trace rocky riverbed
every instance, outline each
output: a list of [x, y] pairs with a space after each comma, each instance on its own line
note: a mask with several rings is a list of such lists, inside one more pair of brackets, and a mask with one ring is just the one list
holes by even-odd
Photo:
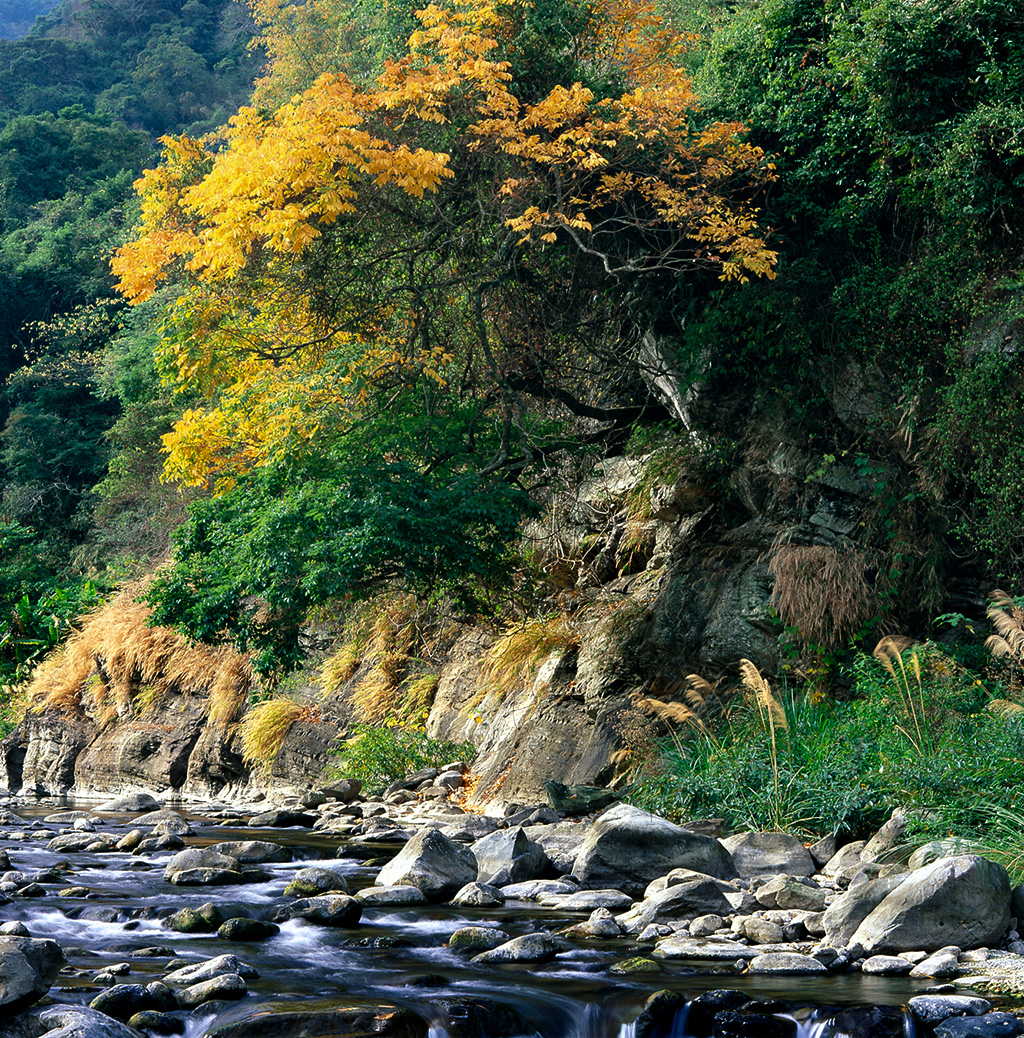
[[1023, 899], [1001, 866], [950, 844], [921, 847], [906, 865], [886, 864], [904, 840], [905, 819], [897, 814], [871, 840], [838, 848], [828, 839], [810, 847], [784, 834], [705, 835], [618, 803], [580, 818], [574, 802], [522, 809], [503, 819], [468, 814], [441, 797], [423, 797], [437, 779], [423, 776], [383, 798], [362, 798], [355, 783], [340, 783], [284, 804], [166, 806], [146, 794], [100, 804], [3, 799], [0, 809], [0, 1038], [133, 1038], [179, 1033], [189, 1038], [308, 1038], [370, 1034], [410, 1038], [498, 1038], [536, 1034], [546, 1038], [740, 1038], [938, 1035], [1018, 1035], [1024, 1028], [1011, 1010], [1013, 993], [1024, 989], [1024, 948], [1015, 929]]

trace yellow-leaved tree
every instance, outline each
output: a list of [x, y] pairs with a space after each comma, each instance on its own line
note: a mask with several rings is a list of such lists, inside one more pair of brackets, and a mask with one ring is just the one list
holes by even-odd
[[[378, 62], [346, 21], [343, 0], [309, 0], [301, 6], [258, 0], [272, 62], [255, 101], [208, 139], [166, 139], [163, 161], [138, 182], [143, 213], [136, 237], [113, 260], [122, 293], [132, 302], [147, 299], [164, 279], [181, 287], [167, 315], [161, 362], [165, 375], [199, 398], [165, 440], [167, 476], [225, 493], [262, 468], [316, 466], [337, 484], [372, 467], [393, 500], [414, 484], [461, 494], [468, 483], [498, 502], [520, 473], [569, 443], [579, 418], [610, 431], [648, 408], [637, 401], [639, 339], [672, 312], [672, 296], [688, 277], [772, 277], [775, 255], [757, 221], [755, 202], [772, 173], [763, 153], [744, 142], [741, 126], [703, 118], [680, 58], [687, 41], [658, 18], [650, 0], [544, 0], [544, 5], [453, 0], [415, 12], [418, 26], [398, 53]], [[442, 571], [451, 559], [424, 541], [420, 569]], [[537, 20], [543, 16], [573, 37], [546, 43]], [[493, 526], [478, 541], [498, 541]]]

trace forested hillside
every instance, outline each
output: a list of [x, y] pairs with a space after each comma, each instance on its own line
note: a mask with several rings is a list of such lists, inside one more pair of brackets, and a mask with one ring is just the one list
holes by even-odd
[[[600, 460], [625, 453], [696, 475], [713, 515], [734, 520], [750, 502], [735, 473], [766, 466], [794, 530], [813, 513], [807, 485], [854, 478], [872, 488], [873, 507], [850, 522], [795, 535], [790, 548], [828, 547], [850, 608], [812, 617], [776, 597], [778, 633], [804, 666], [827, 667], [874, 632], [924, 633], [938, 614], [982, 605], [979, 590], [1020, 579], [1022, 251], [1024, 216], [1024, 23], [1016, 0], [754, 0], [740, 4], [587, 0], [366, 7], [337, 0], [252, 5], [268, 64], [255, 86], [250, 15], [236, 4], [64, 2], [25, 39], [0, 45], [1, 311], [6, 376], [0, 437], [0, 639], [5, 681], [20, 677], [82, 606], [157, 562], [174, 527], [174, 560], [148, 592], [156, 621], [249, 651], [268, 686], [302, 661], [312, 621], [342, 630], [351, 604], [385, 590], [410, 590], [444, 614], [500, 625], [568, 608], [598, 544], [559, 564], [519, 539], [524, 525], [563, 506], [565, 487]], [[793, 478], [784, 460], [792, 449], [814, 460], [805, 477]]]

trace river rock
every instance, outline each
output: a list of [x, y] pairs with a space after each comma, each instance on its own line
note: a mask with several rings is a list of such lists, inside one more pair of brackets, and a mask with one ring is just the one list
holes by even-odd
[[814, 957], [794, 952], [773, 952], [754, 957], [748, 965], [748, 971], [752, 973], [826, 973], [826, 967]]
[[476, 859], [478, 869], [476, 878], [478, 882], [498, 887], [542, 877], [549, 864], [543, 849], [537, 844], [530, 841], [523, 829], [518, 827], [497, 831], [485, 836], [473, 843], [470, 849]]
[[854, 883], [827, 908], [822, 919], [827, 943], [836, 947], [845, 947], [863, 921], [876, 907], [907, 878], [902, 875], [872, 880], [865, 879]]
[[866, 955], [919, 949], [930, 951], [952, 944], [966, 949], [995, 944], [1003, 937], [1010, 919], [1010, 881], [1004, 866], [975, 855], [962, 855], [937, 861], [910, 874], [870, 912], [852, 936], [850, 944], [860, 946]]
[[505, 904], [506, 896], [499, 888], [478, 882], [473, 882], [462, 888], [451, 900], [452, 905], [458, 907], [486, 907]]
[[785, 932], [782, 926], [764, 917], [750, 916], [743, 919], [741, 932], [753, 945], [766, 945], [782, 943], [785, 939]]
[[741, 959], [750, 959], [761, 953], [747, 945], [724, 938], [698, 938], [690, 937], [685, 934], [678, 934], [658, 941], [652, 953], [653, 958], [686, 961], [719, 961], [734, 962]]
[[515, 884], [510, 884], [501, 888], [508, 900], [535, 901], [547, 896], [562, 894], [571, 894], [579, 891], [579, 885], [569, 878], [565, 880], [536, 880]]
[[906, 813], [903, 809], [897, 808], [892, 813], [890, 817], [868, 841], [862, 850], [860, 856], [861, 862], [876, 862], [885, 859], [887, 855], [901, 845], [908, 826], [908, 818]]
[[549, 806], [555, 811], [571, 817], [580, 817], [603, 809], [614, 803], [617, 798], [616, 792], [601, 787], [584, 785], [569, 785], [549, 780], [543, 784]]
[[400, 884], [386, 887], [377, 886], [365, 888], [358, 892], [356, 897], [359, 902], [365, 905], [381, 906], [396, 905], [424, 904], [427, 900], [426, 896], [420, 888], [409, 885]]
[[315, 896], [319, 894], [331, 892], [339, 892], [347, 894], [349, 889], [346, 877], [342, 873], [332, 870], [319, 867], [309, 867], [299, 869], [285, 889], [284, 896], [289, 897]]
[[203, 885], [240, 883], [245, 881], [239, 861], [233, 857], [218, 851], [212, 847], [190, 848], [174, 855], [164, 870], [164, 878], [175, 885]]
[[357, 925], [362, 915], [362, 905], [357, 899], [344, 894], [326, 894], [296, 901], [286, 907], [287, 918], [300, 918], [325, 926], [349, 927]]
[[92, 999], [89, 1004], [90, 1008], [126, 1023], [131, 1016], [146, 1009], [155, 1008], [152, 997], [142, 984], [115, 984]]
[[231, 841], [210, 845], [210, 850], [230, 857], [244, 865], [252, 865], [274, 863], [287, 863], [292, 861], [293, 855], [291, 849], [270, 841], [254, 840], [245, 841]]
[[759, 905], [768, 909], [791, 909], [812, 912], [823, 911], [827, 898], [826, 892], [807, 879], [803, 881], [785, 876], [778, 876], [757, 887], [754, 896]]
[[822, 868], [822, 873], [827, 877], [836, 877], [843, 873], [852, 866], [861, 862], [861, 854], [868, 841], [854, 841], [843, 846], [828, 860]]
[[65, 963], [63, 951], [55, 940], [16, 936], [2, 936], [0, 940], [0, 1017], [17, 1012], [32, 1004], [47, 993]]
[[366, 1006], [339, 1006], [334, 1002], [263, 1002], [246, 1019], [214, 1025], [207, 1033], [206, 1038], [285, 1038], [289, 1036], [373, 1036], [377, 1038], [426, 1038], [427, 1028], [421, 1015], [392, 1005]]
[[991, 1003], [981, 997], [955, 994], [948, 995], [921, 995], [912, 997], [908, 1003], [908, 1008], [912, 1016], [921, 1023], [932, 1027], [951, 1017], [983, 1015], [991, 1011], [992, 1007]]
[[533, 933], [514, 938], [490, 950], [474, 956], [472, 962], [477, 963], [510, 962], [541, 962], [553, 960], [558, 953], [560, 947], [558, 941], [548, 933]]
[[566, 895], [551, 895], [538, 899], [542, 907], [549, 907], [567, 911], [592, 911], [596, 909], [623, 909], [630, 908], [634, 902], [630, 896], [619, 890], [585, 890]]
[[861, 963], [861, 971], [865, 974], [887, 976], [904, 976], [909, 975], [914, 966], [911, 962], [898, 956], [882, 955], [875, 955], [867, 958]]
[[166, 1035], [182, 1034], [186, 1031], [184, 1021], [167, 1013], [156, 1010], [144, 1010], [132, 1016], [128, 1021], [129, 1026], [149, 1034]]
[[735, 889], [731, 884], [711, 876], [691, 871], [688, 877], [645, 898], [618, 920], [628, 933], [638, 933], [649, 924], [668, 919], [686, 919], [708, 914], [729, 915], [733, 911], [723, 889]]
[[352, 803], [360, 796], [362, 789], [362, 782], [357, 779], [340, 779], [318, 787], [327, 798], [345, 803]]
[[928, 956], [914, 966], [909, 976], [916, 978], [924, 978], [945, 979], [955, 977], [959, 973], [958, 948], [944, 948]]
[[247, 993], [247, 987], [244, 979], [237, 974], [226, 973], [191, 985], [180, 990], [176, 994], [179, 1005], [184, 1008], [192, 1008], [214, 1000], [236, 1000], [244, 997]]
[[781, 874], [789, 876], [811, 876], [815, 871], [815, 865], [810, 853], [801, 841], [795, 837], [781, 832], [754, 832], [739, 834], [724, 838], [720, 842], [732, 857], [736, 870], [741, 877], [750, 878], [757, 876], [775, 876]]
[[1014, 1014], [1006, 1012], [993, 1012], [983, 1016], [971, 1017], [956, 1017], [945, 1020], [935, 1028], [935, 1038], [1017, 1038], [1024, 1030], [1024, 1024]]
[[177, 985], [190, 985], [222, 975], [236, 974], [245, 979], [257, 979], [259, 975], [254, 967], [240, 960], [234, 954], [225, 954], [203, 962], [182, 967], [166, 975], [165, 983]]
[[477, 879], [477, 861], [471, 850], [450, 840], [435, 829], [424, 829], [412, 838], [392, 861], [381, 870], [375, 882], [379, 886], [410, 885], [419, 888], [429, 900], [442, 900], [452, 896], [468, 883]]
[[248, 819], [247, 826], [255, 827], [294, 828], [292, 827], [311, 828], [317, 820], [315, 816], [307, 812], [281, 808], [277, 808], [254, 815]]
[[561, 932], [564, 936], [588, 939], [607, 938], [619, 937], [623, 931], [608, 909], [604, 908], [597, 908], [592, 913], [589, 919], [569, 927]]
[[490, 950], [506, 943], [511, 939], [507, 933], [499, 929], [481, 926], [464, 926], [452, 933], [448, 940], [448, 946], [452, 951], [467, 952], [480, 952]]
[[94, 813], [139, 813], [156, 811], [162, 809], [162, 804], [153, 795], [143, 792], [126, 795], [106, 802], [92, 809]]
[[720, 878], [731, 878], [737, 875], [731, 857], [717, 840], [690, 832], [665, 819], [628, 804], [618, 804], [599, 816], [588, 831], [571, 875], [585, 888], [617, 888], [635, 897], [640, 897], [648, 883], [676, 868], [682, 867]]
[[267, 939], [279, 933], [280, 929], [276, 924], [264, 920], [248, 918], [243, 916], [236, 916], [225, 921], [217, 930], [217, 934], [222, 940], [239, 941], [259, 941]]
[[139, 1032], [105, 1014], [81, 1005], [58, 1004], [49, 1007], [39, 1012], [37, 1018], [39, 1023], [45, 1030], [45, 1038], [139, 1038]]

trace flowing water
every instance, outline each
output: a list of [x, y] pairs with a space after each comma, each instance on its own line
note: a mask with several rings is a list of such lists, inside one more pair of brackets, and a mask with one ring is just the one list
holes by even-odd
[[[17, 807], [29, 828], [3, 828], [0, 839], [17, 871], [32, 873], [56, 866], [71, 867], [59, 883], [48, 883], [45, 898], [17, 898], [0, 907], [0, 921], [21, 920], [34, 937], [52, 937], [62, 945], [70, 965], [50, 993], [56, 1001], [88, 1003], [103, 988], [94, 975], [127, 962], [131, 971], [117, 976], [118, 982], [147, 984], [177, 967], [229, 952], [257, 968], [260, 978], [249, 981], [249, 996], [237, 1003], [201, 1007], [186, 1018], [186, 1038], [197, 1038], [258, 1013], [271, 1001], [303, 1005], [393, 1005], [412, 1010], [429, 1025], [429, 1038], [495, 1038], [518, 1034], [555, 1038], [635, 1038], [635, 1020], [650, 993], [665, 988], [690, 998], [714, 989], [740, 989], [753, 998], [783, 1002], [769, 1009], [793, 1038], [838, 1038], [858, 1031], [856, 1007], [899, 1006], [925, 985], [852, 974], [817, 977], [747, 976], [728, 969], [666, 963], [662, 973], [617, 975], [608, 968], [639, 952], [628, 940], [578, 942], [547, 964], [474, 965], [446, 948], [447, 937], [462, 925], [496, 925], [513, 936], [541, 929], [552, 931], [582, 920], [587, 915], [544, 910], [522, 901], [480, 911], [436, 906], [365, 908], [357, 928], [327, 928], [296, 919], [281, 924], [280, 933], [261, 942], [226, 942], [214, 934], [180, 934], [164, 928], [160, 920], [174, 910], [213, 901], [225, 912], [260, 917], [286, 901], [282, 893], [293, 872], [316, 864], [344, 872], [352, 892], [372, 884], [379, 867], [361, 864], [371, 855], [389, 852], [368, 846], [348, 847], [341, 840], [305, 830], [257, 829], [223, 826], [184, 811], [197, 831], [187, 845], [260, 838], [292, 847], [294, 862], [267, 866], [269, 881], [237, 886], [176, 887], [163, 880], [163, 869], [172, 854], [69, 854], [47, 850], [47, 840], [31, 838], [48, 812], [93, 806], [80, 802]], [[694, 1032], [685, 1005], [651, 1038], [691, 1038]], [[131, 829], [130, 816], [106, 816], [105, 833]], [[57, 892], [72, 885], [90, 888], [88, 898], [61, 898]], [[466, 1005], [483, 1007], [467, 1023]], [[67, 827], [45, 825], [53, 833]]]

